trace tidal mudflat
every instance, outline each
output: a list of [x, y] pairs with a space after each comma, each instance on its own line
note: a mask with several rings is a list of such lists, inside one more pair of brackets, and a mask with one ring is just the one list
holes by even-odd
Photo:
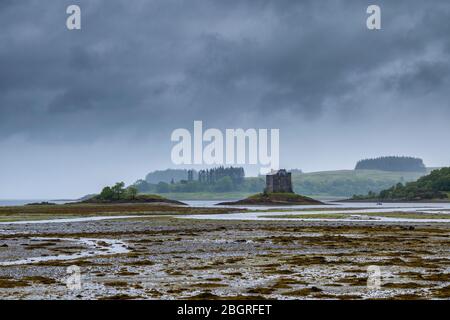
[[[7, 299], [250, 299], [255, 298], [282, 299], [450, 299], [450, 223], [441, 223], [354, 221], [341, 221], [337, 219], [329, 221], [284, 220], [223, 220], [191, 219], [161, 215], [166, 211], [160, 210], [158, 215], [143, 215], [119, 219], [84, 221], [62, 221], [58, 223], [0, 224], [0, 299]], [[65, 283], [68, 278], [67, 267], [77, 265], [81, 272], [81, 289], [69, 289]], [[376, 288], [366, 286], [373, 265], [380, 269], [380, 286]], [[119, 213], [104, 209], [103, 214]], [[128, 215], [136, 215], [132, 210], [128, 210]], [[186, 207], [184, 215], [192, 212]]]

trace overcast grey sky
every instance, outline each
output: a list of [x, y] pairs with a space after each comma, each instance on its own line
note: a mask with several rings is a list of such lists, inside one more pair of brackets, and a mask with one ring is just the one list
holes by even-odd
[[[97, 191], [103, 186], [121, 180], [130, 183], [152, 170], [174, 167], [170, 159], [170, 133], [177, 128], [192, 128], [194, 120], [203, 120], [205, 127], [228, 128], [280, 128], [281, 166], [311, 171], [353, 168], [358, 159], [383, 155], [408, 155], [422, 157], [428, 166], [449, 166], [450, 116], [450, 4], [448, 0], [345, 1], [255, 0], [85, 0], [1, 0], [0, 9], [0, 198], [41, 198], [74, 197]], [[66, 6], [77, 3], [82, 8], [82, 31], [66, 30]], [[379, 4], [382, 10], [382, 31], [369, 31], [366, 27], [366, 9], [369, 4]]]

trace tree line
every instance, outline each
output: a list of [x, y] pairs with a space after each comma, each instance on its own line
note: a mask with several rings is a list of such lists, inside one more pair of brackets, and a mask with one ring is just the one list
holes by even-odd
[[380, 157], [372, 159], [368, 159], [360, 160], [356, 165], [355, 170], [379, 170], [386, 171], [409, 172], [425, 172], [426, 168], [424, 164], [422, 159], [418, 158], [408, 157], [392, 156], [387, 157]]
[[204, 170], [197, 172], [193, 170], [186, 171], [186, 179], [182, 179], [177, 181], [173, 178], [168, 181], [160, 181], [157, 183], [150, 183], [146, 180], [139, 180], [133, 185], [140, 193], [176, 193], [215, 192], [260, 192], [264, 189], [265, 183], [264, 178], [245, 178], [245, 170], [241, 167], [220, 167]]

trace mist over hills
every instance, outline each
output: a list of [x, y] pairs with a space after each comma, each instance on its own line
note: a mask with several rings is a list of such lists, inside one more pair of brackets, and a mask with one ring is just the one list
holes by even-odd
[[[294, 192], [309, 196], [334, 197], [350, 197], [356, 194], [366, 194], [370, 192], [378, 193], [399, 183], [406, 183], [414, 181], [431, 172], [431, 168], [427, 169], [420, 158], [392, 156], [358, 161], [355, 170], [342, 170], [324, 171], [304, 173], [299, 169], [291, 169]], [[265, 176], [251, 177], [245, 177], [240, 183], [226, 177], [209, 184], [198, 182], [198, 171], [193, 170], [193, 181], [188, 181], [188, 169], [167, 169], [151, 172], [142, 180], [138, 180], [135, 185], [141, 193], [171, 194], [170, 196], [177, 198], [182, 194], [184, 199], [189, 194], [198, 196], [201, 192], [204, 198], [209, 198], [208, 193], [230, 193], [230, 197], [234, 197], [238, 194], [261, 192], [265, 185]]]

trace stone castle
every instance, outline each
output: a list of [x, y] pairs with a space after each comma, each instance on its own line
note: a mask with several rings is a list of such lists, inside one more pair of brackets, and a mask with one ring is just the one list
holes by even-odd
[[286, 171], [284, 168], [266, 175], [266, 184], [265, 193], [293, 193], [293, 190], [291, 178], [291, 173]]

